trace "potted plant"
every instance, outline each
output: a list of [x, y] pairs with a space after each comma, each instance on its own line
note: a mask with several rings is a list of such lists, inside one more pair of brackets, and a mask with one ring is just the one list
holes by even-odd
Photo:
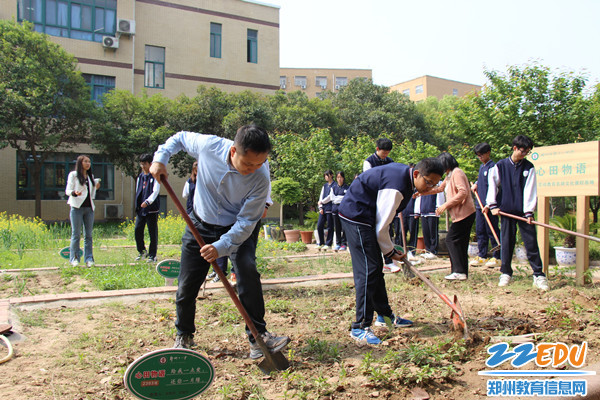
[[280, 209], [280, 229], [283, 230], [287, 242], [293, 242], [298, 241], [300, 236], [300, 231], [293, 229], [284, 229], [283, 218], [283, 211], [284, 205], [289, 205], [297, 203], [302, 199], [302, 194], [300, 184], [292, 179], [285, 177], [272, 182], [271, 187], [273, 198], [274, 200], [279, 202], [281, 206]]
[[305, 223], [300, 228], [300, 233], [303, 243], [307, 244], [311, 244], [313, 240], [313, 232], [316, 228], [318, 220], [319, 213], [315, 211], [309, 211], [305, 216]]
[[[562, 246], [555, 246], [555, 255], [557, 264], [563, 266], [570, 266], [576, 264], [576, 239], [574, 235], [565, 233], [564, 232], [554, 231], [555, 238], [562, 242]], [[552, 222], [555, 226], [572, 231], [576, 231], [576, 217], [572, 214], [566, 214], [563, 216], [556, 216], [552, 218]]]

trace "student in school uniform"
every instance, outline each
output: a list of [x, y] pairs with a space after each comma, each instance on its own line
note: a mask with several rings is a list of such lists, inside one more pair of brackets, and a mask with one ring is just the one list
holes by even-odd
[[333, 251], [346, 251], [347, 248], [346, 237], [342, 228], [341, 221], [339, 217], [338, 210], [340, 204], [349, 187], [345, 182], [345, 175], [343, 171], [338, 171], [336, 175], [336, 182], [332, 187], [330, 196], [332, 197], [332, 214], [334, 219], [335, 233], [336, 244]]
[[[476, 235], [478, 247], [478, 254], [470, 263], [471, 266], [485, 265], [487, 267], [497, 267], [501, 266], [501, 252], [498, 248], [489, 260], [487, 258], [488, 248], [488, 244], [491, 243], [492, 248], [496, 248], [498, 244], [495, 239], [491, 228], [484, 216], [479, 202], [475, 202], [476, 212]], [[489, 170], [496, 164], [491, 158], [491, 146], [487, 143], [483, 142], [478, 144], [474, 147], [474, 152], [481, 163], [479, 170], [477, 181], [471, 186], [471, 190], [477, 193], [481, 202], [485, 205], [488, 189], [488, 178]], [[497, 216], [489, 214], [488, 216], [496, 234], [500, 236]]]
[[[331, 170], [327, 170], [323, 175], [326, 181], [323, 185], [320, 194], [318, 204], [319, 212], [319, 216], [317, 224], [318, 239], [317, 248], [319, 250], [329, 250], [331, 247], [333, 242], [334, 226], [334, 220], [332, 212], [332, 206], [330, 193], [333, 185], [334, 185], [333, 177], [333, 173]], [[327, 226], [328, 231], [327, 236], [325, 239], [324, 232], [325, 226]]]
[[443, 173], [440, 161], [436, 158], [425, 158], [414, 169], [399, 163], [392, 163], [365, 171], [352, 183], [340, 205], [338, 211], [348, 242], [348, 248], [351, 255], [356, 297], [356, 317], [351, 326], [351, 337], [358, 342], [376, 345], [382, 342], [371, 330], [375, 311], [384, 322], [386, 316], [396, 328], [412, 326], [412, 322], [394, 315], [389, 303], [384, 279], [382, 254], [396, 261], [402, 261], [403, 255], [397, 252], [389, 232], [389, 225], [398, 211], [402, 211], [415, 191], [424, 192], [438, 183]]
[[[501, 239], [502, 243], [501, 254], [501, 274], [498, 285], [502, 287], [510, 284], [513, 273], [511, 262], [516, 241], [516, 231], [518, 227], [526, 249], [528, 259], [533, 272], [533, 286], [544, 291], [549, 291], [548, 281], [544, 273], [538, 245], [535, 226], [532, 222], [537, 201], [536, 173], [533, 164], [525, 158], [534, 146], [533, 142], [528, 136], [518, 135], [513, 139], [511, 156], [497, 162], [495, 166], [488, 171], [488, 191], [485, 205], [483, 212], [490, 212], [497, 216], [500, 210], [499, 203], [504, 212], [527, 218], [529, 222], [520, 221], [509, 217], [501, 216]], [[499, 194], [499, 186], [503, 188]]]
[[420, 255], [426, 259], [433, 259], [437, 258], [439, 237], [439, 216], [435, 213], [436, 209], [442, 205], [445, 201], [444, 192], [433, 195], [419, 196], [416, 201], [419, 202], [420, 216], [423, 234], [424, 244], [426, 252]]

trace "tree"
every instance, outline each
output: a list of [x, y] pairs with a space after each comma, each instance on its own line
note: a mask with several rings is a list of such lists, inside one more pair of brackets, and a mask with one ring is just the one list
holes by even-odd
[[382, 136], [387, 136], [395, 143], [403, 141], [404, 139], [429, 141], [431, 138], [427, 131], [421, 114], [417, 112], [415, 104], [399, 92], [389, 92], [389, 87], [374, 85], [372, 80], [354, 79], [337, 94], [330, 94], [333, 106], [337, 109], [340, 121], [344, 124], [342, 137], [352, 137], [365, 134], [375, 139]]
[[280, 209], [280, 226], [283, 226], [283, 209], [284, 205], [291, 205], [300, 202], [302, 199], [302, 192], [299, 183], [290, 178], [284, 177], [286, 178], [281, 178], [272, 182], [271, 186], [273, 199], [279, 202], [281, 206]]
[[589, 104], [584, 95], [585, 78], [569, 72], [554, 73], [548, 68], [535, 64], [523, 67], [511, 66], [505, 74], [494, 71], [484, 71], [489, 81], [478, 95], [471, 96], [466, 101], [459, 104], [455, 114], [451, 116], [456, 133], [465, 143], [489, 142], [495, 154], [507, 155], [513, 138], [520, 134], [529, 136], [537, 146], [550, 145], [589, 140], [594, 136], [590, 127], [587, 108]]
[[[13, 21], [0, 20], [0, 148], [10, 146], [17, 150], [18, 156], [32, 176], [35, 189], [35, 215], [41, 217], [41, 170], [46, 159], [54, 152], [68, 150], [76, 144], [88, 141], [91, 122], [96, 114], [96, 109], [91, 99], [90, 90], [80, 73], [76, 69], [76, 59], [58, 45], [49, 41], [47, 36], [33, 31], [33, 25], [25, 22], [21, 25]], [[34, 162], [29, 164], [28, 158]]]
[[[162, 143], [176, 131], [166, 123], [173, 109], [173, 101], [157, 94], [149, 97], [145, 91], [141, 96], [136, 96], [127, 91], [118, 89], [105, 94], [102, 120], [94, 131], [93, 140], [93, 146], [109, 156], [114, 164], [129, 176], [136, 177], [139, 172], [139, 155], [146, 153], [154, 153]], [[189, 173], [190, 168], [185, 172]]]

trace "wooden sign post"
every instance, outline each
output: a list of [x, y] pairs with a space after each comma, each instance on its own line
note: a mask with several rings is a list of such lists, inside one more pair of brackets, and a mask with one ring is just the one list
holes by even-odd
[[[529, 157], [535, 166], [537, 182], [538, 206], [538, 221], [548, 224], [550, 215], [549, 198], [573, 196], [577, 198], [576, 208], [577, 232], [587, 235], [589, 231], [589, 196], [600, 196], [600, 141], [578, 143], [534, 148]], [[577, 285], [583, 285], [585, 273], [589, 267], [589, 241], [577, 236], [576, 241], [576, 281]], [[538, 229], [537, 234], [545, 273], [548, 274], [549, 252], [549, 233], [547, 229]]]

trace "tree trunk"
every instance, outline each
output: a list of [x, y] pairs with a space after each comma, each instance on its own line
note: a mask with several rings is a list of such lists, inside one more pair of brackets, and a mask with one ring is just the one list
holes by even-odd
[[299, 219], [299, 224], [300, 226], [304, 225], [304, 207], [303, 209], [304, 204], [303, 203], [299, 203], [298, 205]]
[[41, 172], [42, 164], [35, 157], [34, 159], [32, 177], [34, 183], [35, 193], [35, 216], [41, 219], [42, 215], [41, 214]]
[[281, 204], [280, 205], [280, 226], [283, 227], [283, 207], [284, 207], [283, 203]]

